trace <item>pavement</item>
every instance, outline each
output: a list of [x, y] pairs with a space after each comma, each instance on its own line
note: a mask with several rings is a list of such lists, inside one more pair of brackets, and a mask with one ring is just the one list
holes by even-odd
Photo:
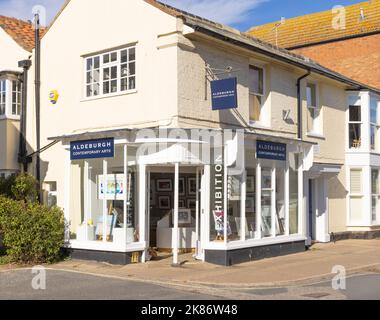
[[[334, 243], [322, 244], [315, 244], [310, 250], [301, 253], [272, 258], [226, 267], [213, 265], [194, 260], [190, 254], [180, 255], [181, 267], [171, 267], [171, 257], [163, 257], [158, 261], [151, 261], [144, 264], [134, 264], [123, 266], [117, 266], [103, 263], [74, 260], [70, 260], [47, 266], [48, 270], [93, 276], [105, 277], [110, 279], [131, 281], [153, 285], [168, 287], [177, 290], [183, 290], [195, 293], [222, 298], [251, 299], [256, 296], [264, 298], [278, 297], [299, 299], [301, 295], [305, 298], [325, 297], [336, 299], [348, 298], [347, 294], [337, 291], [331, 291], [331, 279], [336, 275], [333, 271], [334, 266], [343, 266], [349, 279], [358, 279], [362, 282], [372, 282], [365, 279], [372, 276], [378, 277], [380, 283], [380, 240], [346, 240]], [[11, 266], [0, 267], [0, 273], [15, 269]]]

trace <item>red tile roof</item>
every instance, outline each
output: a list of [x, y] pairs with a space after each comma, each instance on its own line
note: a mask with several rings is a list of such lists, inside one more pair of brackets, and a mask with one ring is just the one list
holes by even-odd
[[32, 51], [34, 47], [34, 29], [32, 23], [21, 20], [15, 18], [3, 16], [0, 15], [0, 27], [9, 35], [23, 48], [28, 51]]
[[351, 37], [364, 36], [376, 32], [380, 32], [380, 0], [372, 0], [359, 3], [345, 7], [346, 17], [346, 24], [344, 28], [338, 30], [333, 28], [332, 22], [337, 15], [332, 10], [310, 14], [286, 20], [283, 24], [278, 21], [259, 26], [254, 27], [249, 30], [248, 34], [269, 43], [276, 44], [276, 27], [277, 29], [277, 40], [278, 46], [289, 49], [311, 45], [326, 41], [334, 41]]

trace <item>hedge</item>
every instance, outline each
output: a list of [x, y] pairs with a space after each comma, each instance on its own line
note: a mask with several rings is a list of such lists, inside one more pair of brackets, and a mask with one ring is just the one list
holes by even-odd
[[0, 229], [3, 234], [3, 240], [7, 255], [12, 262], [19, 263], [52, 263], [61, 259], [61, 249], [64, 243], [64, 230], [65, 226], [63, 213], [61, 209], [57, 208], [49, 208], [40, 204], [22, 201], [18, 201], [3, 197], [0, 197]]

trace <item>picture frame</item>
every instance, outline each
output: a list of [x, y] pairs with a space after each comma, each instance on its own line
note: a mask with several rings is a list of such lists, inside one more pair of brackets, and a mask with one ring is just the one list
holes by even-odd
[[187, 208], [193, 211], [196, 209], [196, 199], [187, 199]]
[[256, 182], [255, 180], [255, 176], [247, 176], [246, 183], [246, 192], [249, 193], [254, 193], [255, 191], [255, 186]]
[[[178, 224], [181, 225], [186, 225], [191, 224], [191, 210], [189, 209], [179, 209], [178, 212]], [[172, 212], [172, 222], [174, 226], [174, 209]]]
[[170, 196], [159, 196], [158, 199], [158, 205], [159, 209], [171, 209], [171, 200]]
[[155, 185], [154, 180], [151, 180], [150, 185], [150, 205], [156, 205], [156, 200]]
[[158, 188], [156, 188], [158, 192], [172, 192], [173, 190], [173, 184], [171, 179], [158, 179], [156, 182], [157, 186], [156, 187]]
[[196, 195], [197, 190], [195, 189], [197, 189], [196, 184], [196, 178], [188, 178], [188, 195]]
[[184, 199], [180, 199], [179, 202], [179, 208], [181, 209], [185, 209], [186, 208], [186, 204]]
[[186, 187], [185, 178], [180, 178], [179, 181], [179, 195], [181, 196], [185, 196], [186, 194]]
[[254, 197], [250, 197], [246, 199], [246, 211], [250, 212], [254, 212], [255, 210], [255, 201]]

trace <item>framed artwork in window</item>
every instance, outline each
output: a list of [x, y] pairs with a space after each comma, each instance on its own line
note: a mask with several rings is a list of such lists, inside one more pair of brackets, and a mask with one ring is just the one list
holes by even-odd
[[169, 192], [173, 191], [173, 187], [172, 180], [170, 179], [158, 179], [157, 182], [157, 191], [160, 192]]
[[158, 203], [159, 209], [171, 209], [171, 200], [170, 196], [159, 196], [158, 199]]
[[179, 181], [179, 195], [181, 196], [185, 196], [186, 192], [186, 189], [185, 178], [180, 178]]
[[247, 176], [246, 185], [246, 192], [249, 193], [254, 193], [255, 191], [255, 176]]
[[188, 178], [188, 194], [191, 195], [196, 195], [196, 178]]

